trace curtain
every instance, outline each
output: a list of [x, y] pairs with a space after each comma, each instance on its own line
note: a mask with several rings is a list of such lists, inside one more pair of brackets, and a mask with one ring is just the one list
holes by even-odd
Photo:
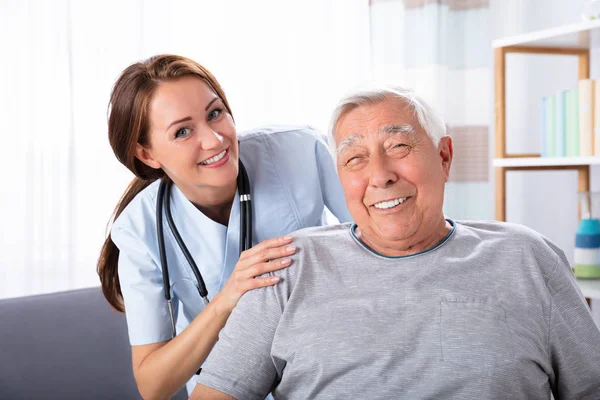
[[71, 185], [73, 177], [73, 122], [70, 110], [72, 103], [68, 13], [67, 1], [42, 2], [16, 1], [2, 1], [0, 16], [0, 35], [2, 39], [2, 66], [0, 70], [0, 118], [2, 129], [2, 142], [0, 152], [3, 168], [2, 211], [0, 261], [0, 295], [8, 296], [54, 288], [72, 282], [73, 261], [70, 255], [74, 246], [72, 205], [74, 192]]
[[253, 0], [226, 0], [213, 2], [186, 0], [163, 1], [155, 0], [84, 2], [65, 0], [2, 0], [0, 4], [0, 34], [2, 38], [2, 61], [0, 65], [0, 119], [3, 132], [0, 150], [4, 174], [0, 204], [3, 214], [0, 230], [0, 297], [10, 297], [99, 285], [95, 266], [112, 211], [132, 176], [114, 157], [108, 143], [106, 120], [110, 90], [119, 73], [130, 63], [158, 53], [176, 53], [193, 58], [213, 72], [227, 93], [239, 131], [267, 124], [310, 124], [326, 132], [330, 113], [339, 97], [349, 89], [370, 79], [369, 4], [367, 0], [309, 0], [299, 1]]
[[454, 158], [450, 174], [450, 181], [446, 186], [444, 211], [449, 217], [457, 219], [493, 219], [493, 186], [490, 181], [490, 126], [493, 116], [493, 86], [491, 68], [492, 59], [489, 4], [487, 0], [370, 0], [371, 41], [371, 55], [374, 79], [415, 89], [420, 95], [435, 106], [446, 120], [454, 146]]

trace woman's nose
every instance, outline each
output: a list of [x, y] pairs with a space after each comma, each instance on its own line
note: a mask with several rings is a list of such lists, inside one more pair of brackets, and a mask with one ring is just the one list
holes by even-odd
[[212, 149], [220, 147], [225, 138], [216, 131], [210, 127], [206, 127], [200, 136], [201, 143], [202, 149], [207, 150]]

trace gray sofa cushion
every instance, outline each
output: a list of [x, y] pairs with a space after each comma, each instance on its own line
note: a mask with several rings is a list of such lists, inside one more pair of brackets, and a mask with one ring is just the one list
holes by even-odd
[[[51, 294], [0, 300], [0, 399], [140, 399], [132, 371], [130, 346], [128, 340], [125, 316], [112, 310], [104, 298], [99, 287]], [[188, 398], [183, 390], [174, 398], [181, 399]]]

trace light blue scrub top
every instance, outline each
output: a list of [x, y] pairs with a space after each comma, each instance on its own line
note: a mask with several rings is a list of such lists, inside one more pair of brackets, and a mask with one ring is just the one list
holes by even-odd
[[[325, 224], [324, 206], [342, 223], [351, 220], [333, 161], [324, 137], [309, 127], [268, 127], [238, 135], [240, 155], [249, 176], [253, 210], [253, 245], [270, 238], [285, 235], [301, 228]], [[114, 222], [111, 232], [111, 238], [120, 250], [118, 265], [120, 283], [124, 301], [131, 345], [143, 345], [171, 339], [171, 325], [167, 303], [163, 294], [163, 284], [156, 230], [156, 201], [159, 181], [156, 181], [137, 195]], [[177, 187], [173, 184], [171, 206], [174, 221], [202, 275], [211, 299], [220, 291], [236, 265], [239, 256], [240, 208], [238, 193], [234, 199], [228, 226], [224, 226], [208, 218], [189, 201]], [[163, 224], [173, 302], [176, 307], [178, 333], [187, 327], [204, 306], [196, 285], [195, 277], [177, 244], [165, 220]]]

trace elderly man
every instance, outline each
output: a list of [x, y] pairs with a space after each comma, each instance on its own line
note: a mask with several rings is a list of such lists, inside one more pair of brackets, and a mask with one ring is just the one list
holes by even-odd
[[269, 392], [281, 399], [549, 399], [551, 391], [556, 399], [600, 399], [600, 332], [595, 325], [562, 251], [542, 236], [526, 228], [510, 224], [490, 222], [458, 222], [445, 218], [442, 210], [444, 186], [448, 178], [453, 154], [452, 141], [441, 118], [411, 91], [396, 88], [358, 92], [343, 100], [334, 114], [331, 130], [337, 155], [337, 167], [354, 224], [305, 229], [294, 234], [298, 251], [290, 268], [274, 273], [282, 278], [280, 284], [247, 293], [231, 315], [201, 373], [192, 398], [237, 399], [263, 399]]

